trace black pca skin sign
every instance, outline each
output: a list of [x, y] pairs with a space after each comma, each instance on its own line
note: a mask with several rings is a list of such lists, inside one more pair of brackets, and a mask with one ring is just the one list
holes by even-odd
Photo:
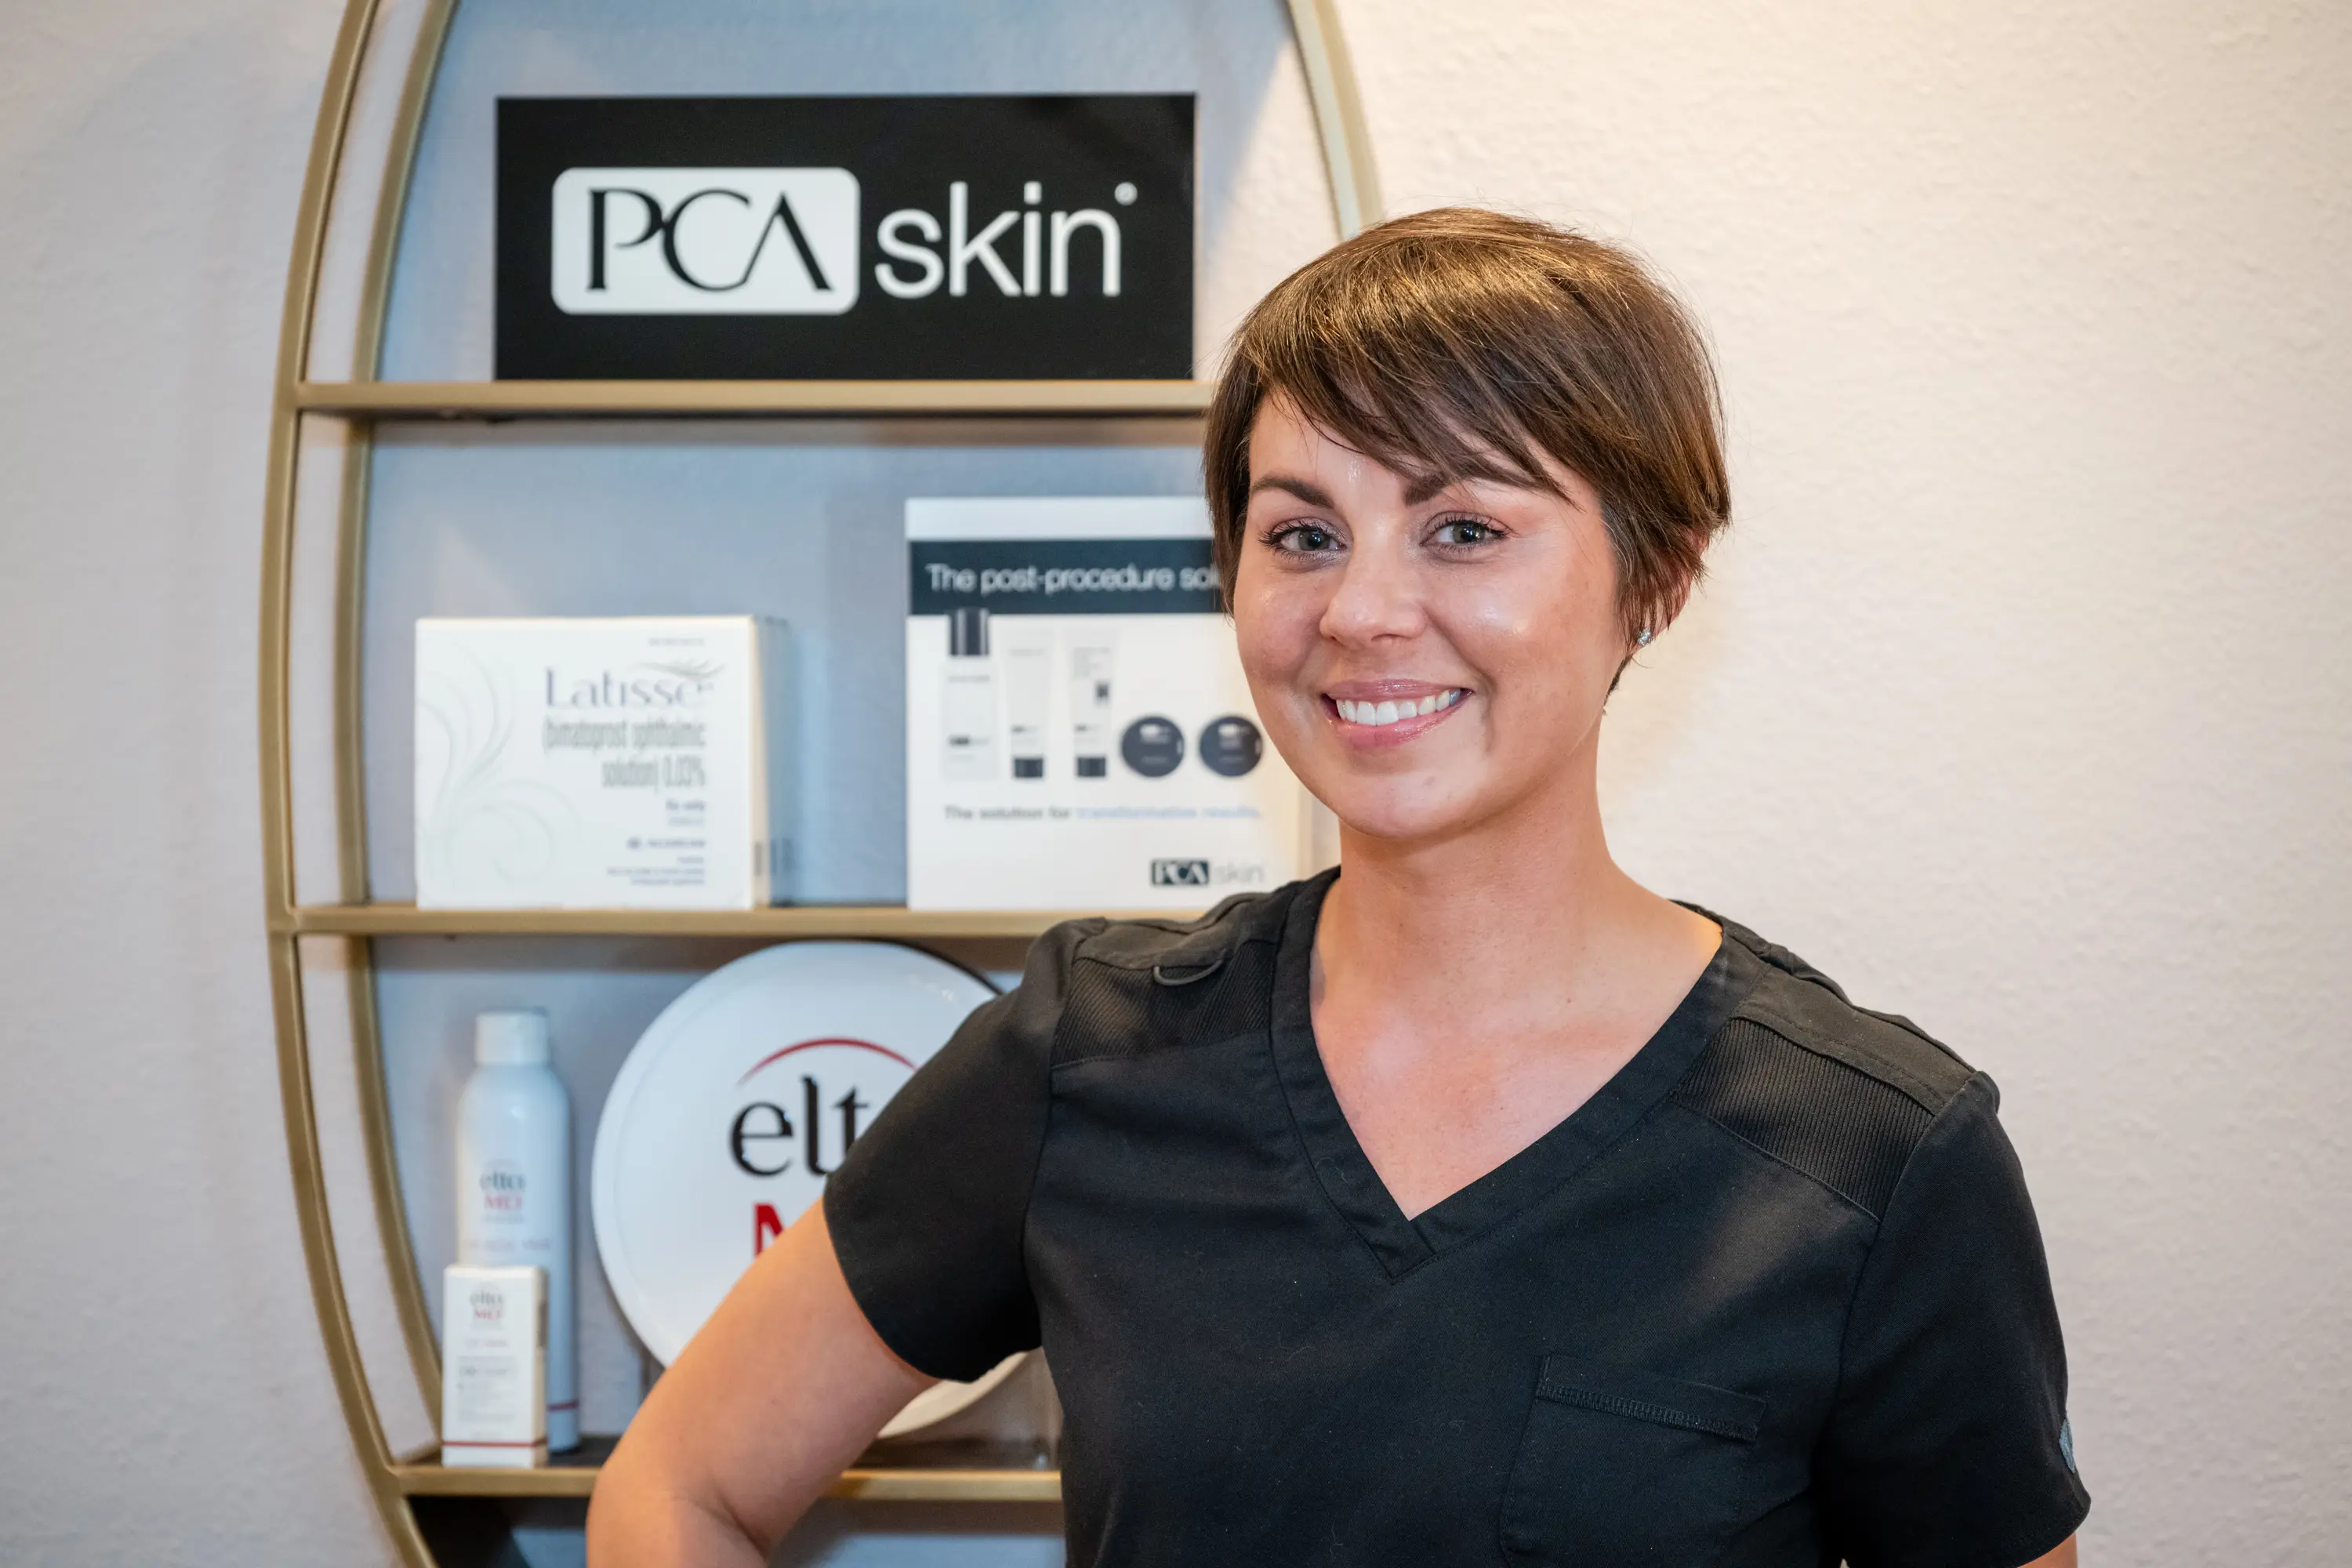
[[910, 612], [907, 630], [908, 900], [912, 908], [1199, 908], [1231, 891], [1272, 888], [1303, 872], [1307, 847], [1307, 796], [1262, 737], [1218, 595], [1205, 506], [1197, 497], [910, 500], [906, 511]]
[[1193, 374], [1194, 104], [1191, 95], [507, 99], [498, 104], [495, 370], [505, 378], [1186, 378]]

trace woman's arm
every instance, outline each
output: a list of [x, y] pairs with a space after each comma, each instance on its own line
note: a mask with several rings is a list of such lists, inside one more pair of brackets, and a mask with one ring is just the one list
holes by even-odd
[[2076, 1537], [2071, 1536], [2057, 1548], [2024, 1568], [2077, 1568]]
[[764, 1565], [778, 1541], [905, 1404], [933, 1381], [898, 1360], [871, 1329], [845, 1282], [820, 1205], [814, 1206], [758, 1259], [654, 1388], [595, 1483], [587, 1521], [587, 1553], [593, 1568], [731, 1568]]

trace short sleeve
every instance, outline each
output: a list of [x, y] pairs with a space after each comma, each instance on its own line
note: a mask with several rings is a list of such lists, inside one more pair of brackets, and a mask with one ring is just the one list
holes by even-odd
[[1074, 947], [1100, 922], [1066, 923], [1037, 939], [1017, 989], [976, 1009], [949, 1041], [889, 1102], [828, 1180], [823, 1204], [837, 1261], [863, 1313], [894, 1354], [928, 1374], [950, 1380], [973, 1380], [1006, 1356], [1038, 1345], [1040, 1331], [1023, 1253], [1024, 1221], [1048, 1119], [1050, 1056]]
[[2075, 1472], [2066, 1416], [2065, 1360], [2042, 1240], [2017, 1157], [1995, 1117], [1998, 1091], [1979, 1073], [1938, 1115], [1912, 1155], [1888, 1205], [1849, 1310], [1838, 1393], [1816, 1459], [1833, 1544], [1853, 1568], [2019, 1568], [2059, 1546], [2084, 1518], [2090, 1499]]

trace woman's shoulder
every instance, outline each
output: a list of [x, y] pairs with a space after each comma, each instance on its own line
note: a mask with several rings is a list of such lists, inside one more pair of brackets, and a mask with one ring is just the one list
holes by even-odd
[[1682, 1102], [1752, 1145], [1826, 1185], [1875, 1217], [1881, 1217], [1915, 1154], [1939, 1126], [1979, 1123], [1998, 1141], [1997, 1092], [1989, 1079], [1906, 1016], [1858, 1006], [1837, 983], [1793, 952], [1734, 922], [1712, 916], [1754, 965], [1754, 981], [1678, 1090]]
[[1051, 1060], [1055, 1066], [1107, 1056], [1123, 1056], [1160, 1047], [1208, 1043], [1270, 1026], [1274, 966], [1297, 897], [1312, 882], [1230, 897], [1197, 919], [1085, 919], [1054, 927], [1034, 947], [1020, 990], [1055, 1013]]
[[1249, 942], [1279, 943], [1292, 903], [1309, 882], [1293, 882], [1266, 892], [1234, 894], [1200, 916], [1189, 919], [1141, 917], [1070, 921], [1048, 934], [1067, 945], [1071, 959], [1129, 969], [1168, 967], [1188, 961], [1197, 963], [1228, 956]]

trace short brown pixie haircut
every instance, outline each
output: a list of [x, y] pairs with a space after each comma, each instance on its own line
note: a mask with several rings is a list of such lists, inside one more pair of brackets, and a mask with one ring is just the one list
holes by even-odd
[[1204, 473], [1219, 574], [1231, 605], [1250, 487], [1249, 434], [1266, 400], [1276, 397], [1346, 445], [1414, 478], [1494, 480], [1558, 491], [1538, 454], [1581, 475], [1599, 490], [1618, 573], [1618, 605], [1628, 638], [1672, 622], [1698, 577], [1705, 548], [1730, 518], [1717, 386], [1704, 340], [1677, 300], [1626, 251], [1545, 223], [1478, 209], [1448, 207], [1391, 220], [1346, 241], [1284, 279], [1251, 312], [1235, 334], [1205, 423]]

